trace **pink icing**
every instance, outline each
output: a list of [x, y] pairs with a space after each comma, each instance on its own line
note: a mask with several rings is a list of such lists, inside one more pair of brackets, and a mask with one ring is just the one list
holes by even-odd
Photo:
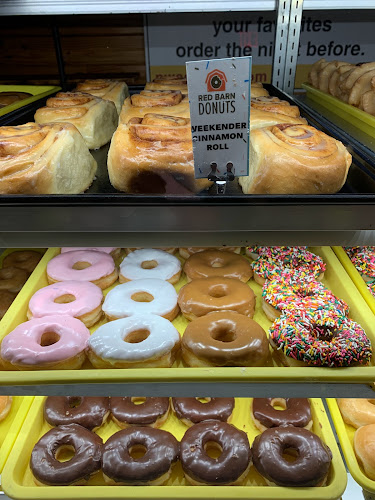
[[110, 254], [115, 250], [117, 250], [117, 247], [65, 247], [61, 248], [61, 253], [63, 253], [80, 250], [91, 251], [97, 251], [105, 253]]
[[[50, 316], [42, 318], [36, 318], [21, 324], [3, 339], [1, 346], [1, 358], [14, 364], [30, 365], [47, 364], [62, 361], [72, 358], [87, 348], [90, 335], [89, 331], [82, 322], [69, 316]], [[42, 335], [46, 332], [55, 332], [61, 337], [57, 342], [49, 346], [40, 346]]]
[[[96, 251], [71, 251], [59, 255], [50, 260], [47, 265], [47, 272], [48, 276], [57, 281], [94, 281], [113, 273], [115, 266], [113, 258], [109, 255], [105, 253]], [[73, 269], [73, 265], [78, 262], [87, 262], [91, 264], [91, 266], [81, 270], [77, 270]]]
[[[33, 295], [29, 303], [29, 309], [33, 317], [39, 317], [55, 315], [68, 315], [74, 317], [79, 317], [92, 311], [101, 305], [103, 298], [103, 294], [101, 289], [91, 282], [69, 281], [64, 281], [53, 284], [39, 290]], [[68, 303], [58, 303], [54, 302], [55, 299], [64, 295], [72, 295], [77, 299], [72, 302]]]

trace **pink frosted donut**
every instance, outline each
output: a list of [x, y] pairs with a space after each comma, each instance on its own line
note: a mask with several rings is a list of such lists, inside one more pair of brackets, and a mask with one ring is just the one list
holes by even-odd
[[117, 247], [65, 247], [61, 248], [61, 253], [63, 253], [80, 250], [91, 251], [97, 251], [109, 254], [115, 259], [119, 257], [121, 252], [121, 248]]
[[39, 290], [33, 295], [29, 303], [28, 318], [40, 318], [45, 316], [66, 315], [77, 318], [81, 321], [88, 327], [92, 326], [102, 318], [102, 310], [103, 294], [101, 289], [97, 286], [90, 282], [70, 281], [65, 281], [52, 284]]
[[1, 346], [1, 357], [5, 368], [25, 370], [56, 369], [79, 369], [85, 360], [90, 332], [82, 322], [70, 316], [47, 316], [43, 318], [36, 318], [21, 324], [3, 339]]
[[95, 251], [78, 250], [64, 253], [57, 256], [50, 260], [47, 265], [47, 276], [49, 283], [54, 283], [64, 281], [89, 281], [103, 289], [107, 288], [117, 280], [118, 274], [113, 258], [109, 255], [103, 252]]

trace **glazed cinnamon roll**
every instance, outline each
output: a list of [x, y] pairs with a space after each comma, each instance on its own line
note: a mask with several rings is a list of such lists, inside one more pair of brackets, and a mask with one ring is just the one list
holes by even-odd
[[112, 140], [108, 156], [108, 168], [110, 180], [113, 186], [120, 191], [139, 193], [162, 193], [167, 192], [168, 184], [172, 189], [179, 184], [191, 191], [198, 191], [207, 187], [212, 183], [206, 179], [195, 180], [190, 119], [186, 118], [148, 113], [143, 118], [137, 117], [131, 118], [128, 124], [120, 124]]
[[269, 94], [267, 90], [262, 87], [254, 86], [252, 84], [251, 89], [251, 98], [254, 98], [264, 96], [268, 96]]
[[108, 79], [88, 79], [83, 82], [77, 84], [75, 91], [84, 92], [94, 96], [99, 97], [105, 100], [111, 101], [115, 104], [116, 108], [118, 114], [120, 114], [121, 108], [124, 102], [125, 98], [129, 95], [127, 83]]
[[78, 194], [86, 190], [91, 184], [95, 176], [97, 165], [89, 151], [81, 135], [75, 127], [68, 123], [53, 123], [42, 125], [29, 123], [14, 127], [10, 126], [0, 127], [0, 194]]
[[157, 75], [152, 82], [147, 82], [145, 86], [145, 90], [179, 90], [182, 94], [187, 94], [188, 90], [187, 85], [187, 81], [185, 76], [181, 74], [172, 74], [168, 75]]
[[67, 122], [73, 124], [79, 131], [82, 135], [89, 149], [97, 149], [109, 142], [116, 128], [118, 116], [115, 105], [111, 102], [92, 95], [79, 92], [58, 92], [56, 96], [48, 99], [45, 107], [38, 109], [34, 117], [36, 122], [42, 124], [56, 122]]
[[307, 122], [304, 118], [291, 116], [285, 113], [285, 109], [282, 113], [280, 110], [276, 111], [261, 109], [258, 107], [251, 106], [250, 117], [250, 128], [252, 132], [252, 130], [271, 126], [281, 124], [307, 124]]
[[249, 176], [238, 178], [244, 194], [313, 194], [334, 193], [340, 190], [345, 182], [351, 162], [351, 156], [342, 143], [330, 137], [311, 126], [282, 124], [252, 131], [250, 138], [250, 169]]
[[297, 106], [293, 106], [287, 101], [281, 100], [276, 97], [270, 96], [260, 96], [262, 97], [251, 98], [251, 112], [255, 109], [269, 112], [278, 113], [296, 118], [300, 116], [299, 108]]

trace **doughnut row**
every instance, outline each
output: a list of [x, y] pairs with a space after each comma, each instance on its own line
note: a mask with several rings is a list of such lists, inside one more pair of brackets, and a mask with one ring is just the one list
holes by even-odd
[[357, 246], [353, 247], [343, 247], [349, 257], [351, 261], [364, 280], [371, 294], [375, 297], [375, 246]]
[[[172, 398], [172, 407], [177, 417], [189, 426], [180, 442], [169, 432], [158, 429], [156, 425], [150, 425], [150, 417], [156, 422], [168, 414], [170, 405], [169, 398], [98, 398], [48, 397], [45, 402], [44, 413], [47, 422], [54, 427], [40, 438], [33, 449], [30, 461], [30, 467], [37, 485], [60, 485], [85, 484], [87, 480], [101, 470], [106, 484], [115, 485], [161, 485], [167, 482], [176, 463], [180, 460], [185, 479], [192, 485], [235, 485], [244, 483], [252, 465], [264, 478], [268, 484], [283, 486], [323, 486], [329, 473], [332, 454], [328, 447], [312, 431], [306, 430], [312, 426], [310, 404], [307, 399], [262, 398], [253, 400], [251, 411], [257, 428], [262, 423], [262, 434], [256, 437], [251, 447], [246, 433], [228, 422], [235, 404], [233, 398]], [[105, 422], [110, 412], [114, 421], [122, 427], [105, 442], [93, 431]], [[283, 459], [286, 448], [297, 454], [297, 461], [293, 464]], [[64, 461], [64, 454], [69, 450], [73, 450], [73, 456]], [[285, 410], [281, 413], [278, 406]]]

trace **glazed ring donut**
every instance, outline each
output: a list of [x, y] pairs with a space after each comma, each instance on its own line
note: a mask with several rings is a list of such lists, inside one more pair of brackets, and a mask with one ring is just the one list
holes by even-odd
[[[252, 446], [253, 462], [255, 467], [270, 486], [301, 487], [307, 487], [324, 486], [329, 472], [332, 456], [330, 449], [323, 443], [317, 435], [303, 428], [289, 427], [277, 427], [266, 430], [255, 438]], [[287, 449], [293, 451], [297, 456], [295, 460], [291, 462], [282, 457]]]
[[[90, 477], [97, 473], [101, 468], [102, 449], [103, 443], [101, 438], [94, 433], [77, 424], [72, 424], [68, 425], [63, 425], [53, 428], [41, 437], [34, 447], [31, 456], [30, 467], [35, 479], [36, 484], [41, 485], [59, 486], [76, 485], [82, 485], [86, 483]], [[64, 451], [74, 448], [74, 455], [70, 460], [62, 462], [58, 460], [59, 455]]]
[[178, 419], [182, 421], [185, 425], [189, 426], [208, 420], [216, 420], [229, 423], [231, 420], [235, 404], [235, 401], [233, 397], [221, 398], [188, 398], [172, 397], [172, 407]]
[[297, 247], [291, 246], [251, 246], [246, 248], [246, 255], [247, 255], [254, 260], [256, 260], [261, 257], [269, 259], [273, 259], [279, 257], [285, 258], [291, 255], [296, 251], [301, 250], [307, 250], [307, 246], [301, 246]]
[[339, 314], [333, 309], [305, 310], [296, 310], [287, 311], [273, 323], [269, 330], [269, 342], [274, 349], [276, 355], [280, 357], [281, 361], [288, 366], [323, 366], [334, 367], [364, 365], [368, 364], [372, 355], [372, 347], [370, 341], [359, 324], [348, 318]]
[[309, 309], [314, 309], [323, 308], [327, 306], [332, 307], [343, 315], [349, 314], [349, 307], [344, 301], [338, 298], [320, 282], [311, 277], [305, 277], [301, 280], [301, 275], [297, 272], [285, 271], [275, 275], [264, 283], [262, 293], [262, 308], [267, 317], [272, 321], [279, 317], [283, 311], [288, 308]]
[[354, 437], [353, 443], [355, 454], [359, 462], [362, 466], [366, 474], [370, 479], [375, 480], [375, 462], [374, 458], [375, 442], [375, 424], [372, 424], [363, 426], [356, 430]]
[[153, 278], [165, 280], [173, 284], [177, 283], [179, 281], [181, 274], [181, 263], [176, 257], [161, 250], [153, 249], [142, 249], [140, 250], [136, 250], [128, 255], [122, 262], [120, 266], [120, 275], [119, 279], [120, 283], [135, 280]]
[[179, 253], [182, 258], [187, 259], [193, 254], [207, 250], [217, 250], [231, 252], [238, 254], [240, 253], [241, 249], [241, 247], [219, 247], [215, 248], [205, 247], [189, 247], [185, 248], [179, 248]]
[[253, 274], [249, 261], [243, 257], [232, 252], [229, 252], [217, 250], [206, 250], [192, 255], [186, 260], [183, 269], [189, 281], [200, 278], [205, 278], [218, 276], [222, 277], [238, 279], [246, 283], [251, 278]]
[[[176, 251], [177, 250], [176, 247], [161, 247], [155, 249], [160, 250], [169, 253], [173, 255]], [[128, 254], [129, 254], [137, 250], [141, 250], [143, 248], [137, 247], [139, 248], [127, 248], [125, 249], [127, 253]]]
[[168, 418], [170, 405], [169, 398], [167, 397], [149, 397], [145, 398], [131, 397], [111, 397], [110, 403], [112, 418], [121, 428], [126, 428], [130, 426], [144, 426], [158, 428], [162, 426]]
[[375, 406], [372, 402], [375, 400], [351, 398], [338, 398], [337, 402], [344, 421], [348, 424], [356, 428], [367, 425], [375, 424]]
[[130, 317], [117, 320], [101, 326], [90, 336], [88, 357], [95, 368], [120, 368], [169, 367], [173, 364], [176, 352], [180, 343], [180, 335], [171, 322], [161, 317], [149, 314], [151, 315], [134, 315]]
[[188, 366], [198, 367], [217, 366], [265, 366], [269, 353], [269, 345], [266, 333], [260, 325], [246, 316], [230, 311], [213, 312], [194, 320], [186, 327], [181, 344], [181, 351], [183, 359]]
[[70, 281], [62, 281], [42, 288], [35, 293], [30, 300], [27, 315], [28, 319], [54, 315], [66, 315], [74, 317], [83, 322], [88, 328], [92, 326], [100, 320], [102, 316], [102, 310], [103, 294], [101, 289], [97, 286], [90, 282]]
[[36, 318], [19, 325], [1, 341], [1, 357], [5, 367], [12, 369], [16, 368], [20, 370], [63, 369], [77, 369], [81, 367], [86, 357], [86, 353], [90, 332], [82, 322], [69, 316], [49, 316], [42, 318]]
[[62, 248], [61, 249], [61, 254], [64, 253], [74, 251], [97, 251], [109, 254], [111, 255], [113, 259], [118, 259], [116, 258], [120, 257], [121, 252], [121, 248], [115, 247], [64, 247]]
[[[227, 423], [215, 421], [205, 421], [192, 426], [187, 430], [180, 443], [181, 463], [187, 481], [193, 485], [235, 485], [240, 484], [245, 480], [251, 465], [251, 451], [246, 433]], [[217, 456], [220, 449], [220, 455], [217, 459], [211, 456], [215, 451]]]
[[204, 278], [195, 280], [187, 284], [179, 290], [178, 303], [183, 314], [190, 321], [214, 311], [234, 311], [249, 317], [253, 316], [255, 308], [255, 296], [253, 291], [247, 284], [235, 279], [214, 277], [212, 278]]
[[117, 280], [118, 274], [115, 264], [112, 257], [106, 253], [95, 251], [74, 251], [61, 254], [50, 260], [47, 265], [47, 276], [49, 283], [54, 283], [62, 281], [89, 281], [103, 289], [109, 287]]
[[[254, 422], [257, 428], [262, 432], [268, 428], [290, 426], [311, 430], [313, 423], [310, 405], [308, 398], [253, 398], [251, 410]], [[283, 411], [274, 408], [277, 406], [283, 407]]]
[[4, 258], [2, 266], [3, 268], [14, 267], [22, 269], [31, 274], [34, 270], [43, 256], [40, 252], [29, 250], [23, 251], [16, 251], [9, 254]]
[[364, 250], [355, 254], [351, 259], [353, 264], [366, 282], [373, 280], [375, 277], [375, 253]]
[[103, 425], [109, 416], [110, 410], [108, 397], [78, 397], [72, 396], [68, 397], [60, 396], [50, 396], [46, 398], [44, 406], [44, 418], [50, 425], [55, 426], [73, 424], [78, 424], [89, 430], [94, 431]]
[[14, 267], [8, 267], [0, 269], [0, 290], [3, 290], [14, 293], [18, 293], [22, 288], [29, 276], [29, 273], [25, 270]]
[[[169, 479], [173, 467], [177, 462], [179, 455], [179, 443], [173, 435], [166, 431], [149, 427], [131, 427], [113, 434], [106, 442], [103, 449], [103, 464], [102, 468], [105, 482], [112, 485], [147, 485], [158, 486], [163, 484]], [[142, 457], [136, 457], [140, 450], [146, 451]]]
[[17, 295], [16, 293], [13, 293], [6, 290], [0, 290], [0, 319], [2, 319], [14, 300]]
[[171, 321], [176, 317], [179, 312], [179, 308], [177, 302], [177, 293], [173, 285], [166, 281], [158, 279], [140, 279], [119, 285], [112, 289], [106, 296], [103, 306], [103, 310], [106, 316], [109, 321], [130, 316], [136, 314], [155, 314]]

